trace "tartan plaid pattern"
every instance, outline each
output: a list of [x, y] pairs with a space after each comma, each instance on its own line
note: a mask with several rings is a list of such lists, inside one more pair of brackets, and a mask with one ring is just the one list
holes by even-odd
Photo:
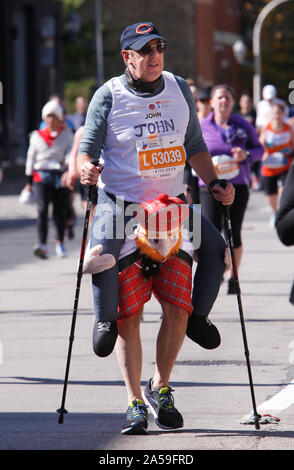
[[140, 204], [137, 211], [136, 218], [139, 224], [146, 229], [146, 231], [152, 233], [152, 238], [157, 235], [170, 233], [178, 229], [189, 216], [189, 206], [180, 199], [176, 197], [170, 197], [166, 194], [162, 193], [157, 196], [157, 198]]
[[172, 256], [165, 262], [160, 265], [160, 270], [158, 274], [148, 279], [144, 278], [140, 268], [141, 264], [141, 260], [127, 268], [119, 274], [119, 302], [118, 319], [122, 319], [137, 314], [145, 303], [150, 300], [153, 293], [158, 300], [163, 300], [167, 302], [178, 306], [188, 311], [190, 315], [192, 312], [191, 294], [192, 282], [192, 270], [190, 264], [186, 261], [176, 256]]

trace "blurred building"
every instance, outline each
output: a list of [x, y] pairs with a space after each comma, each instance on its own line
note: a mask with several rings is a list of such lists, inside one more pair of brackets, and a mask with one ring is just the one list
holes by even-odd
[[239, 67], [233, 53], [233, 45], [237, 42], [240, 37], [240, 6], [241, 2], [238, 0], [196, 0], [195, 5], [195, 36], [194, 59], [194, 68], [198, 85], [213, 85], [219, 83], [227, 83], [238, 92], [238, 77]]
[[[239, 67], [233, 53], [233, 45], [240, 37], [241, 24], [240, 26], [242, 0], [150, 0], [146, 1], [130, 0], [121, 0], [117, 2], [112, 2], [108, 0], [100, 0], [102, 16], [104, 44], [104, 71], [105, 79], [122, 72], [123, 64], [119, 52], [120, 45], [119, 41], [121, 32], [127, 25], [140, 21], [153, 21], [158, 27], [162, 35], [168, 39], [168, 45], [165, 55], [165, 68], [181, 76], [193, 78], [198, 86], [210, 86], [216, 83], [225, 82], [230, 84], [238, 92], [238, 81]], [[87, 22], [94, 18], [96, 0], [86, 0], [79, 10], [82, 21]]]
[[51, 94], [62, 93], [62, 72], [63, 68], [62, 57], [62, 40], [61, 35], [62, 13], [60, 2], [49, 0], [0, 0], [0, 35], [1, 39], [0, 56], [0, 78], [2, 89], [2, 101], [0, 105], [0, 126], [2, 131], [4, 164], [8, 166], [24, 163], [28, 144], [28, 137], [30, 132], [39, 126], [41, 109]]
[[[120, 52], [120, 34], [127, 25], [139, 21], [152, 21], [159, 27], [161, 34], [168, 39], [168, 47], [165, 54], [165, 69], [186, 78], [192, 78], [198, 86], [211, 86], [217, 83], [226, 82], [238, 93], [240, 68], [233, 54], [233, 45], [240, 36], [241, 0], [235, 0], [121, 0], [117, 1], [101, 0], [85, 0], [77, 12], [73, 12], [81, 23], [92, 29], [95, 37], [95, 3], [100, 2], [103, 31], [104, 81], [112, 76], [122, 74], [124, 67]], [[5, 162], [14, 165], [25, 161], [29, 133], [39, 125], [41, 108], [51, 94], [63, 94], [63, 44], [64, 36], [62, 32], [62, 2], [55, 0], [0, 0], [0, 33], [1, 37], [0, 60], [0, 132], [2, 127], [4, 139], [4, 154]], [[95, 56], [95, 43], [93, 39], [92, 51]], [[89, 76], [89, 71], [85, 70], [85, 76]], [[78, 40], [76, 35], [72, 40]]]

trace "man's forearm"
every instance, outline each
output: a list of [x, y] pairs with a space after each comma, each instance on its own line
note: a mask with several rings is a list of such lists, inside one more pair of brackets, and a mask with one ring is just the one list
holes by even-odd
[[199, 152], [199, 153], [192, 155], [190, 159], [189, 158], [189, 163], [203, 181], [207, 184], [213, 180], [218, 179], [218, 175], [217, 174], [210, 155], [208, 152]]

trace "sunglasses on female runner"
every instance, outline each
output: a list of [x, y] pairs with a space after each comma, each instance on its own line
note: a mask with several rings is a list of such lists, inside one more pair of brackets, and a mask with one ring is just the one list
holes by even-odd
[[137, 52], [142, 55], [149, 55], [155, 47], [158, 53], [163, 53], [166, 48], [166, 43], [162, 42], [160, 42], [153, 45], [150, 45], [148, 44], [142, 47], [140, 50], [136, 51]]

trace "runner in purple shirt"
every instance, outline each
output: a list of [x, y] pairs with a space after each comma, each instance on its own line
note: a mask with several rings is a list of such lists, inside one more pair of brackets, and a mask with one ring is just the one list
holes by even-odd
[[[237, 115], [232, 113], [234, 102], [233, 93], [227, 85], [216, 85], [211, 92], [211, 102], [213, 110], [208, 117], [201, 121], [201, 125], [203, 136], [219, 177], [227, 180], [235, 186], [235, 200], [231, 207], [232, 231], [236, 257], [237, 267], [239, 267], [243, 251], [241, 233], [241, 229], [249, 197], [250, 175], [250, 168], [252, 163], [261, 159], [264, 151], [254, 127], [244, 119]], [[211, 220], [221, 232], [223, 228], [223, 209], [210, 195], [203, 181], [199, 178], [201, 208], [204, 215]], [[228, 294], [235, 293], [233, 275], [230, 271], [228, 285]]]

